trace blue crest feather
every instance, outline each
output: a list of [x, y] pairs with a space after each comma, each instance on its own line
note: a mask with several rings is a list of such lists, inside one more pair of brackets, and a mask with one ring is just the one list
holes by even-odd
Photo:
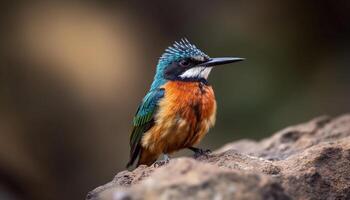
[[151, 86], [151, 90], [159, 87], [166, 83], [166, 81], [163, 76], [164, 69], [172, 62], [180, 60], [185, 58], [196, 57], [200, 57], [209, 58], [209, 56], [204, 53], [200, 50], [194, 45], [189, 42], [186, 38], [184, 38], [179, 41], [176, 41], [173, 45], [168, 47], [160, 58], [158, 63], [157, 66], [156, 74], [154, 78], [154, 80]]

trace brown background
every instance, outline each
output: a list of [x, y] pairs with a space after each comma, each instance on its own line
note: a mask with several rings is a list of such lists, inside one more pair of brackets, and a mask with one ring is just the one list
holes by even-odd
[[186, 37], [210, 56], [238, 56], [248, 58], [245, 62], [220, 68], [211, 73], [210, 80], [215, 90], [218, 102], [218, 112], [217, 125], [203, 141], [201, 146], [214, 149], [230, 141], [241, 138], [262, 138], [283, 127], [323, 114], [336, 115], [350, 110], [350, 48], [349, 1], [314, 0], [308, 1], [296, 0], [208, 1], [109, 1], [78, 1], [74, 3], [46, 1], [9, 1], [1, 4], [0, 64], [0, 199], [83, 199], [89, 190], [110, 180], [115, 173], [123, 169], [128, 157], [128, 139], [132, 118], [138, 104], [151, 83], [157, 60], [165, 49], [175, 40]]

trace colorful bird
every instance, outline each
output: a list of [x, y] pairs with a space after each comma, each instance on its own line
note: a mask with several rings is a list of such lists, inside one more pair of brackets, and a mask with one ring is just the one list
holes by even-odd
[[137, 159], [136, 166], [144, 164], [149, 166], [156, 161], [162, 153], [164, 157], [160, 164], [169, 161], [168, 155], [181, 149], [188, 148], [195, 152], [195, 155], [207, 152], [193, 146], [198, 144], [215, 122], [216, 114], [216, 102], [213, 90], [207, 80], [211, 71], [214, 66], [235, 62], [243, 60], [243, 58], [234, 58], [230, 57], [220, 58], [211, 58], [200, 50], [186, 39], [182, 39], [166, 49], [164, 54], [160, 57], [154, 79], [150, 89], [143, 99], [141, 104], [138, 108], [135, 116], [133, 120], [133, 129], [130, 138], [130, 159], [127, 165], [128, 168], [134, 164]]

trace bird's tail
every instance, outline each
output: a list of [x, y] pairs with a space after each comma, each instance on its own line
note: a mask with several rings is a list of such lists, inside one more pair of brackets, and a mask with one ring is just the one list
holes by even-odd
[[135, 148], [130, 151], [130, 157], [129, 161], [126, 166], [127, 169], [128, 167], [128, 169], [132, 167], [136, 160], [140, 157], [141, 151], [141, 146], [139, 143]]

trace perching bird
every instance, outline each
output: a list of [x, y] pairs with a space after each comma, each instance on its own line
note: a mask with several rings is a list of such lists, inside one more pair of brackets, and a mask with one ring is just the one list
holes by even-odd
[[161, 56], [157, 65], [156, 73], [150, 89], [143, 99], [141, 104], [138, 108], [135, 116], [133, 120], [133, 129], [130, 138], [130, 159], [126, 167], [132, 166], [137, 159], [137, 166], [143, 164], [150, 165], [156, 161], [161, 154], [165, 155], [163, 160], [168, 161], [168, 154], [172, 153], [181, 149], [188, 148], [197, 153], [203, 153], [204, 151], [193, 146], [198, 144], [215, 122], [216, 114], [216, 102], [213, 90], [207, 81], [209, 74], [214, 66], [235, 62], [243, 60], [242, 58], [233, 58], [229, 57], [221, 58], [211, 58], [200, 50], [186, 39], [182, 39], [180, 42], [176, 42], [165, 50], [165, 53]]

